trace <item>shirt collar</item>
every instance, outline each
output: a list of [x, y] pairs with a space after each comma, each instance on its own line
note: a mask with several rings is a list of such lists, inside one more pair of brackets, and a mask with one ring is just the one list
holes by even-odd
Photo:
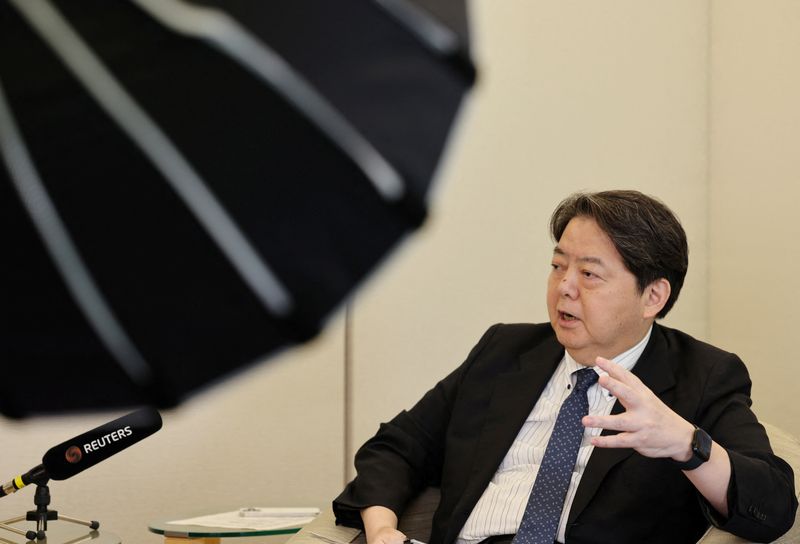
[[[644, 337], [635, 345], [629, 349], [613, 358], [612, 361], [620, 365], [627, 370], [631, 371], [638, 361], [645, 349], [652, 333], [653, 326], [651, 325]], [[567, 376], [571, 377], [576, 371], [587, 367], [578, 363], [573, 359], [565, 348], [564, 362]], [[600, 377], [608, 373], [597, 367], [593, 367]], [[610, 397], [607, 391], [603, 391]]]

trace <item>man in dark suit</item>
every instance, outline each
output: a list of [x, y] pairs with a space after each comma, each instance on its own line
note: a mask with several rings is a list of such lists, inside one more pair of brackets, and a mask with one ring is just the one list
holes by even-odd
[[369, 544], [400, 544], [406, 536], [395, 529], [406, 502], [427, 485], [441, 486], [441, 501], [434, 517], [431, 544], [470, 544], [511, 541], [521, 524], [531, 526], [537, 475], [549, 472], [548, 451], [557, 451], [559, 420], [581, 369], [593, 368], [600, 380], [583, 392], [589, 411], [580, 421], [585, 428], [569, 479], [557, 496], [558, 510], [544, 540], [570, 543], [696, 542], [710, 522], [737, 535], [757, 541], [771, 541], [791, 528], [797, 506], [791, 468], [772, 453], [766, 434], [750, 409], [750, 379], [739, 358], [654, 322], [667, 313], [678, 297], [689, 261], [685, 233], [673, 213], [658, 200], [634, 191], [609, 191], [574, 195], [562, 202], [551, 217], [551, 230], [555, 243], [547, 298], [549, 325], [495, 325], [485, 334], [461, 366], [430, 390], [411, 410], [400, 413], [360, 449], [356, 457], [357, 477], [333, 503], [338, 522], [364, 527]]

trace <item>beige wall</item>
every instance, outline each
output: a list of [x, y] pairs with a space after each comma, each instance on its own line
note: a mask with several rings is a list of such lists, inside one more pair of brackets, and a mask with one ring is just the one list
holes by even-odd
[[[345, 321], [338, 315], [321, 338], [193, 398], [180, 409], [166, 413], [164, 430], [138, 445], [70, 480], [51, 484], [55, 508], [76, 516], [95, 517], [130, 543], [161, 541], [143, 529], [151, 519], [226, 510], [248, 505], [327, 505], [343, 484], [353, 451], [344, 452], [348, 434], [356, 446], [460, 362], [486, 327], [495, 322], [544, 321], [544, 288], [552, 246], [546, 226], [549, 213], [561, 198], [573, 190], [630, 187], [661, 196], [682, 218], [691, 243], [690, 269], [684, 291], [667, 323], [743, 355], [756, 381], [755, 404], [758, 413], [800, 435], [795, 398], [800, 388], [792, 375], [792, 309], [800, 304], [800, 290], [792, 280], [800, 268], [792, 203], [798, 195], [800, 97], [800, 2], [596, 1], [474, 0], [472, 4], [481, 81], [465, 111], [440, 178], [429, 224], [398, 251], [352, 302], [349, 360], [345, 361]], [[50, 446], [113, 418], [114, 414], [14, 422], [0, 419], [0, 476], [9, 477], [32, 466]], [[31, 508], [31, 489], [0, 500], [0, 517], [9, 517]], [[344, 418], [346, 390], [350, 399], [348, 427]], [[345, 386], [346, 367], [353, 378], [349, 390]]]
[[474, 2], [478, 62], [483, 68], [483, 79], [464, 118], [463, 131], [454, 143], [452, 159], [445, 165], [431, 220], [422, 235], [414, 238], [395, 261], [355, 299], [353, 326], [353, 440], [358, 445], [375, 432], [377, 425], [410, 404], [460, 363], [485, 329], [495, 322], [546, 321], [544, 292], [553, 247], [546, 230], [550, 212], [561, 199], [574, 190], [630, 187], [658, 195], [674, 208], [683, 221], [693, 250], [686, 288], [668, 323], [704, 338], [707, 324], [707, 133], [706, 128], [708, 19], [706, 3], [691, 0], [678, 2], [642, 2], [633, 0], [610, 2]]
[[797, 202], [800, 197], [800, 21], [800, 2], [789, 0], [762, 2], [727, 0], [713, 2], [710, 120], [711, 136], [710, 171], [709, 340], [739, 354], [748, 364], [754, 383], [754, 408], [761, 417], [776, 423], [800, 436], [800, 378], [794, 340], [797, 329], [795, 311], [800, 305], [800, 226]]

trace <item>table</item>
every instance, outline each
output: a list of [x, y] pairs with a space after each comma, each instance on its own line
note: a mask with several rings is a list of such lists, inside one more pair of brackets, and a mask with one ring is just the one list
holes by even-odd
[[241, 529], [234, 529], [193, 525], [172, 524], [165, 521], [152, 523], [147, 527], [151, 532], [163, 535], [165, 544], [220, 544], [221, 538], [267, 536], [293, 534], [298, 532], [301, 528], [300, 526], [295, 527], [265, 530]]

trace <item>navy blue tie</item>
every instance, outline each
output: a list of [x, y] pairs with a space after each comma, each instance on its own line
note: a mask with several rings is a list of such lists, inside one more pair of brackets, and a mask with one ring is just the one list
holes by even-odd
[[598, 381], [599, 376], [593, 368], [585, 368], [575, 372], [576, 384], [572, 392], [562, 405], [544, 455], [519, 528], [511, 544], [552, 544], [556, 537], [562, 510], [584, 432], [581, 420], [588, 412], [587, 390]]

